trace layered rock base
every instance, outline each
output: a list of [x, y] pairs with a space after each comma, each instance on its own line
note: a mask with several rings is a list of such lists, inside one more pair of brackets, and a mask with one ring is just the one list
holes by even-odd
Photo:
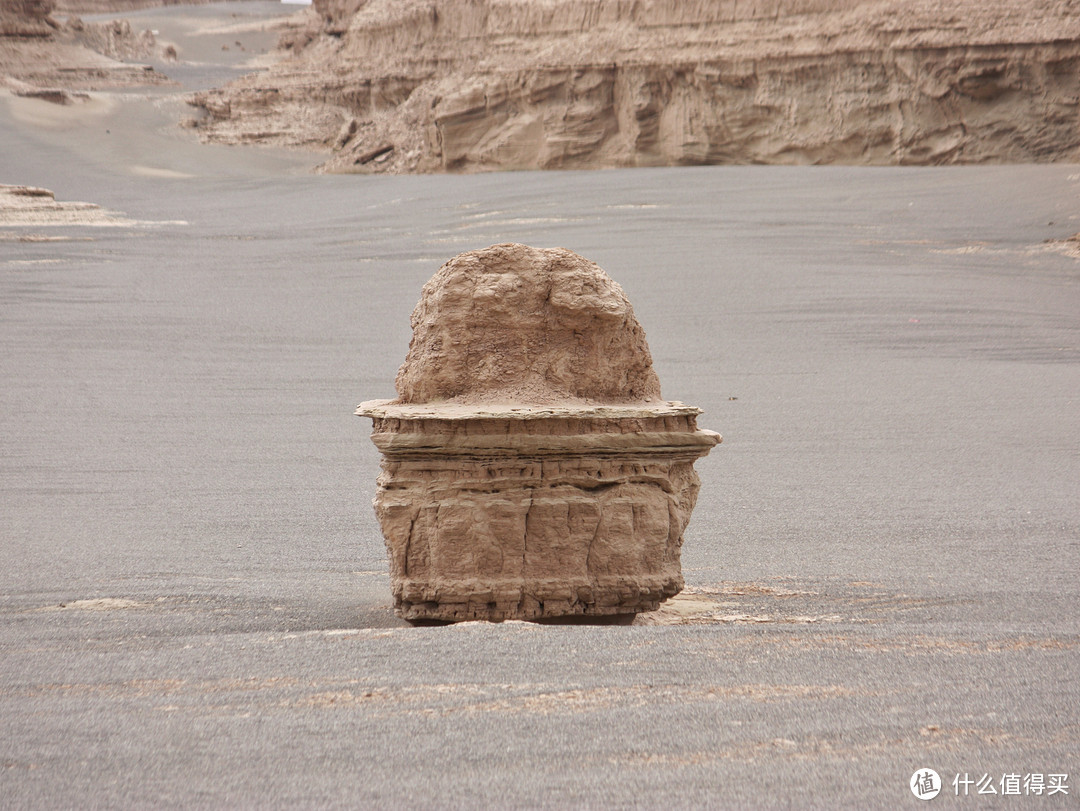
[[374, 506], [388, 546], [395, 610], [409, 621], [503, 620], [629, 614], [651, 610], [683, 588], [680, 555], [683, 533], [696, 501], [700, 481], [691, 465], [721, 440], [718, 434], [696, 428], [698, 409], [675, 402], [625, 406], [482, 408], [454, 405], [399, 405], [387, 400], [363, 403], [356, 413], [373, 418], [373, 440], [384, 458]]

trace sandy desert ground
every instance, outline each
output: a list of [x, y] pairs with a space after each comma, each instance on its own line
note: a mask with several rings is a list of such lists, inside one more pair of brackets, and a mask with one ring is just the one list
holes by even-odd
[[[703, 167], [381, 176], [313, 174], [322, 152], [208, 145], [176, 123], [192, 113], [185, 96], [240, 75], [274, 43], [280, 4], [253, 2], [131, 11], [131, 25], [177, 47], [178, 62], [151, 53], [146, 62], [172, 83], [90, 90], [68, 105], [0, 90], [0, 184], [44, 190], [0, 193], [0, 728], [0, 795], [4, 808], [882, 808], [918, 806], [908, 782], [933, 768], [945, 783], [938, 805], [1070, 808], [1079, 792], [1080, 530], [1080, 359], [1080, 166], [1066, 163], [952, 167]], [[559, 626], [513, 623], [412, 628], [392, 615], [384, 546], [370, 505], [380, 461], [354, 405], [391, 394], [421, 285], [453, 254], [503, 241], [569, 248], [597, 262], [624, 287], [646, 332], [665, 396], [702, 406], [701, 426], [723, 432], [725, 442], [697, 466], [704, 486], [682, 550], [687, 590], [631, 626]]]

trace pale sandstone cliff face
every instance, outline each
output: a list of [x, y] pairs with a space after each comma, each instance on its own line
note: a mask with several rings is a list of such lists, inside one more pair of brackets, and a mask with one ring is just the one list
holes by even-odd
[[5, 0], [0, 5], [0, 37], [48, 37], [56, 27], [48, 17], [54, 6], [53, 0]]
[[290, 40], [291, 56], [270, 71], [192, 99], [205, 113], [200, 127], [206, 140], [313, 146], [331, 151], [326, 170], [415, 172], [719, 163], [924, 163], [1080, 160], [1080, 0], [960, 0], [947, 6], [928, 0], [761, 0], [757, 2], [677, 2], [673, 0], [317, 0], [304, 33]]
[[140, 59], [149, 56], [156, 43], [150, 31], [135, 32], [126, 20], [91, 23], [84, 23], [74, 16], [60, 23], [49, 14], [57, 10], [55, 0], [4, 0], [0, 5], [0, 87], [8, 87], [18, 94], [38, 97], [63, 104], [70, 104], [86, 98], [85, 94], [70, 94], [68, 90], [92, 90], [128, 86], [169, 83], [168, 79], [147, 65], [129, 64], [118, 60]]
[[219, 0], [51, 0], [55, 6], [55, 12], [59, 14], [90, 14], [123, 12], [140, 9], [165, 6], [192, 5], [202, 5]]

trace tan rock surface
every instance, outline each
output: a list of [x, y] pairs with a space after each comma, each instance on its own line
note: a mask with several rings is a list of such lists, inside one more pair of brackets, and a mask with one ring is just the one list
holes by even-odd
[[122, 12], [154, 7], [172, 6], [203, 5], [220, 0], [50, 0], [54, 3], [56, 14], [100, 14]]
[[1080, 160], [1080, 5], [1074, 0], [959, 0], [946, 6], [930, 0], [763, 0], [748, 2], [593, 0], [318, 0], [304, 31], [288, 39], [290, 56], [273, 69], [192, 99], [203, 110], [202, 137], [212, 141], [317, 146], [333, 153], [324, 168], [331, 171], [411, 172], [718, 163], [925, 163]]
[[574, 402], [624, 403], [660, 401], [660, 388], [643, 331], [622, 288], [595, 264], [566, 249], [538, 249], [516, 244], [505, 244], [465, 253], [451, 260], [426, 284], [411, 319], [413, 335], [406, 360], [399, 372], [395, 383], [402, 403], [438, 402], [546, 404]]
[[57, 200], [53, 192], [40, 187], [0, 184], [0, 242], [49, 242], [75, 240], [90, 241], [94, 238], [86, 235], [76, 236], [74, 228], [135, 227], [143, 229], [167, 226], [182, 226], [188, 224], [183, 220], [160, 221], [134, 219], [122, 213], [108, 210], [94, 203]]
[[49, 15], [55, 5], [51, 0], [5, 0], [0, 5], [0, 37], [50, 37], [56, 25], [50, 21]]
[[[131, 225], [134, 221], [105, 210], [95, 204], [84, 202], [65, 202], [56, 200], [53, 192], [42, 188], [26, 186], [0, 185], [0, 228], [11, 227], [26, 227], [88, 225], [94, 226]], [[0, 231], [0, 239], [4, 238], [5, 232]]]
[[408, 620], [530, 619], [622, 615], [652, 610], [683, 587], [679, 550], [701, 484], [692, 464], [721, 440], [718, 434], [696, 428], [697, 408], [662, 400], [645, 337], [621, 288], [593, 263], [563, 249], [542, 250], [509, 243], [463, 254], [450, 261], [426, 284], [413, 317], [414, 339], [397, 379], [398, 400], [365, 402], [356, 412], [373, 420], [372, 439], [384, 456], [374, 505], [387, 544], [396, 612]]
[[0, 6], [0, 87], [6, 87], [18, 94], [36, 97], [68, 105], [78, 98], [67, 92], [73, 90], [93, 90], [168, 83], [169, 79], [145, 64], [130, 64], [120, 60], [146, 59], [156, 45], [150, 31], [134, 31], [128, 22], [121, 20], [100, 23], [86, 23], [74, 17], [61, 22], [49, 15], [54, 11], [54, 0], [5, 0]]

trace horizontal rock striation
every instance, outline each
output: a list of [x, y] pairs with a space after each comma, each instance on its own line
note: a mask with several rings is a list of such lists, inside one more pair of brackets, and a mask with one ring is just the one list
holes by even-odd
[[203, 5], [219, 0], [50, 0], [54, 3], [56, 14], [98, 14], [124, 12], [155, 7]]
[[946, 8], [929, 0], [811, 0], [780, 2], [695, 2], [615, 0], [322, 0], [309, 12], [307, 29], [289, 42], [291, 55], [272, 70], [191, 98], [204, 111], [200, 129], [207, 140], [313, 146], [331, 151], [326, 171], [416, 172], [723, 163], [927, 163], [1080, 160], [1080, 8], [1074, 0], [957, 1]]
[[373, 418], [372, 438], [384, 457], [375, 506], [388, 548], [395, 609], [404, 619], [440, 621], [534, 619], [579, 615], [596, 617], [650, 611], [682, 589], [680, 547], [701, 483], [691, 464], [719, 442], [718, 434], [696, 429], [697, 410], [675, 402], [652, 407], [521, 408], [507, 411], [410, 407], [374, 400], [361, 406], [357, 413]]
[[5, 0], [0, 5], [0, 37], [24, 38], [50, 37], [57, 25], [48, 17], [54, 6], [53, 0]]

